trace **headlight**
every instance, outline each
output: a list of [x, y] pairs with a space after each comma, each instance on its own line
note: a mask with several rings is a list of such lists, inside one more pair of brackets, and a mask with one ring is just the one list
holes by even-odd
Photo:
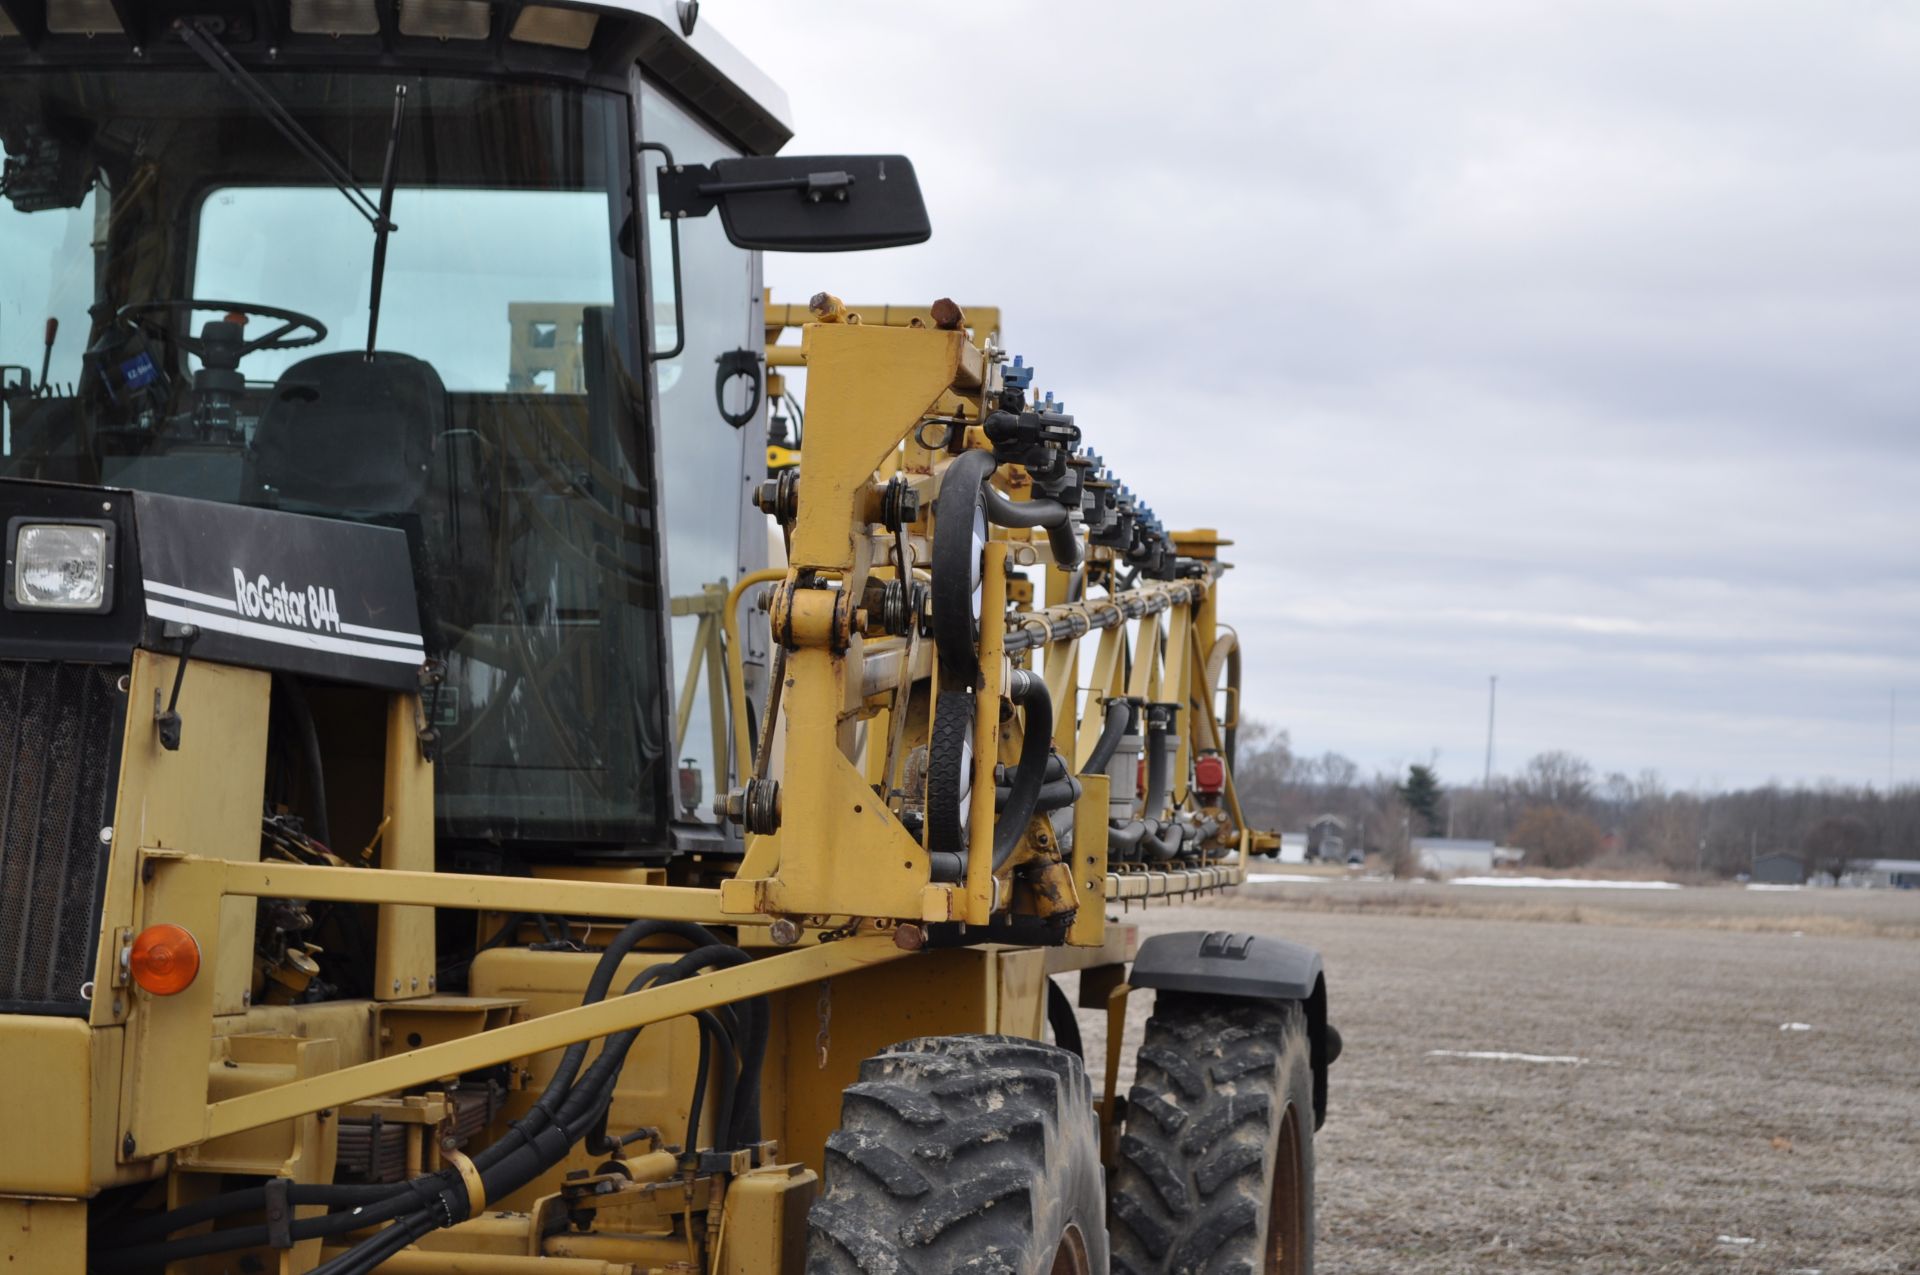
[[112, 525], [104, 523], [45, 523], [15, 519], [12, 528], [11, 579], [7, 602], [16, 609], [99, 613], [111, 609]]

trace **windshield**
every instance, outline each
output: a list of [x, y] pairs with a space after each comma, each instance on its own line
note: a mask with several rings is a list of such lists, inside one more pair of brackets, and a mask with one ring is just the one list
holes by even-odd
[[0, 475], [117, 486], [382, 522], [408, 531], [428, 634], [448, 663], [447, 683], [431, 700], [443, 743], [437, 774], [443, 832], [485, 840], [634, 842], [657, 837], [666, 763], [652, 473], [636, 344], [638, 267], [631, 246], [629, 101], [579, 88], [384, 73], [262, 72], [263, 85], [370, 194], [380, 187], [398, 88], [406, 89], [376, 353], [367, 355], [374, 234], [365, 216], [247, 101], [209, 72], [57, 72], [0, 78], [0, 136], [9, 159], [0, 211], [0, 365], [6, 365]]

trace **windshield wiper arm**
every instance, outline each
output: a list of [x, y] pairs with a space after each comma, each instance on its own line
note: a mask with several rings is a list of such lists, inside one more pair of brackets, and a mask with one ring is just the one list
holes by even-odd
[[397, 173], [397, 157], [407, 88], [396, 83], [393, 113], [377, 203], [362, 190], [349, 171], [319, 141], [300, 124], [258, 79], [245, 69], [199, 20], [181, 19], [173, 25], [183, 42], [215, 72], [251, 103], [286, 140], [313, 162], [330, 180], [356, 211], [369, 222], [376, 236], [371, 275], [366, 358], [371, 361], [375, 352], [389, 236], [398, 227], [390, 220]]
[[[285, 109], [257, 78], [247, 71], [199, 20], [183, 19], [175, 21], [174, 28], [188, 48], [258, 109], [264, 118], [291, 144], [316, 165], [376, 231], [396, 229], [387, 218], [386, 211], [361, 189], [349, 171]], [[392, 163], [390, 143], [387, 178], [390, 186]]]
[[370, 283], [369, 318], [366, 351], [366, 360], [372, 362], [375, 352], [389, 235], [395, 228], [390, 218], [397, 174], [397, 158], [407, 89], [404, 84], [396, 84], [392, 121], [383, 168], [382, 182], [375, 223], [375, 243]]

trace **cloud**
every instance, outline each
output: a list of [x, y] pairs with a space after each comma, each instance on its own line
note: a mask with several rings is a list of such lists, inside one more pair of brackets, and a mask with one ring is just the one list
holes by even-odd
[[[1487, 674], [1502, 674], [1501, 759], [1563, 746], [1610, 770], [1657, 766], [1678, 784], [1824, 776], [1884, 782], [1889, 688], [1920, 689], [1912, 638], [1920, 629], [1920, 446], [1920, 235], [1920, 13], [1891, 3], [1651, 0], [1302, 0], [1288, 5], [995, 3], [958, 8], [865, 1], [797, 9], [768, 0], [730, 0], [707, 13], [790, 89], [800, 125], [794, 151], [897, 150], [912, 154], [935, 217], [929, 245], [861, 256], [769, 259], [768, 280], [785, 297], [827, 288], [853, 301], [956, 299], [1005, 307], [1009, 340], [1074, 411], [1092, 443], [1171, 525], [1217, 525], [1236, 540], [1225, 602], [1249, 648], [1248, 710], [1372, 766], [1440, 752], [1449, 779], [1479, 774]], [[1920, 779], [1919, 732], [1912, 734], [1901, 774]]]

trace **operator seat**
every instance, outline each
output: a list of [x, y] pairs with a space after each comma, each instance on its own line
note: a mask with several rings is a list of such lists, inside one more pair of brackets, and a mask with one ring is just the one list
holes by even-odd
[[396, 514], [414, 509], [426, 488], [436, 440], [447, 430], [451, 411], [444, 382], [432, 365], [409, 354], [344, 352], [309, 357], [287, 369], [278, 380], [255, 429], [252, 498], [260, 503], [321, 511]]

